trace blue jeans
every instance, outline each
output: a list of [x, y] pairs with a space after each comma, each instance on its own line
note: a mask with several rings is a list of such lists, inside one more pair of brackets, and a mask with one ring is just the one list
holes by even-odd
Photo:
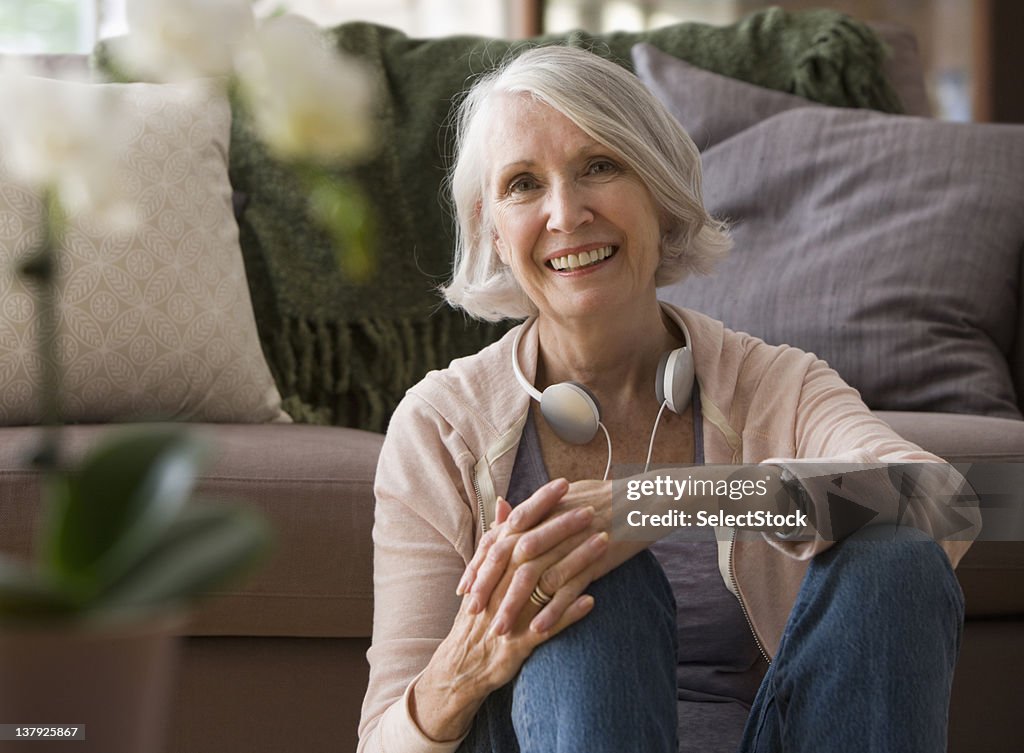
[[[962, 631], [964, 598], [944, 552], [916, 529], [873, 526], [846, 539], [812, 560], [786, 626], [781, 644], [760, 687], [744, 731], [739, 753], [882, 751], [933, 753], [945, 750], [949, 696]], [[677, 753], [675, 601], [661, 567], [647, 550], [590, 586], [596, 605], [588, 617], [536, 649], [515, 680], [494, 693], [485, 702], [457, 753]]]

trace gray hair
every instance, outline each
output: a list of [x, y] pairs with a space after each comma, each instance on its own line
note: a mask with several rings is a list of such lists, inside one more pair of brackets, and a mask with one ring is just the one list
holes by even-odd
[[666, 220], [655, 281], [657, 286], [665, 286], [693, 274], [708, 274], [732, 245], [724, 224], [712, 218], [703, 206], [699, 150], [680, 124], [636, 77], [617, 64], [581, 49], [562, 46], [532, 48], [476, 81], [459, 105], [456, 116], [456, 159], [447, 181], [458, 222], [452, 279], [440, 289], [448, 302], [477, 318], [492, 321], [523, 318], [537, 313], [537, 309], [518, 285], [509, 268], [500, 262], [493, 241], [493, 226], [484, 196], [487, 169], [485, 112], [496, 94], [525, 93], [562, 114], [597, 142], [621, 155], [650, 192], [660, 213]]

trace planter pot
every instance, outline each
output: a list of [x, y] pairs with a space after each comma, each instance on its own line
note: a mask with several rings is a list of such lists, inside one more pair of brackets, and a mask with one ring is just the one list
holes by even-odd
[[185, 619], [178, 615], [95, 624], [21, 627], [0, 626], [0, 723], [35, 725], [85, 725], [86, 741], [59, 740], [0, 741], [0, 752], [56, 753], [162, 753], [165, 728], [179, 631]]

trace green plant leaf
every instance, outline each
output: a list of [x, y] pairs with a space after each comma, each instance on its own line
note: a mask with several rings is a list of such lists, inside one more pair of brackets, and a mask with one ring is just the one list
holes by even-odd
[[206, 446], [176, 425], [126, 431], [109, 439], [88, 456], [76, 472], [54, 478], [48, 486], [49, 522], [43, 541], [44, 563], [57, 581], [77, 600], [86, 601], [133, 566], [143, 554], [163, 536], [190, 497]]
[[151, 550], [103, 594], [98, 597], [98, 604], [104, 608], [145, 607], [187, 601], [252, 564], [269, 549], [271, 538], [269, 527], [261, 516], [247, 510], [225, 505], [193, 504], [186, 508]]
[[74, 606], [44, 578], [29, 565], [13, 559], [0, 555], [0, 621], [63, 615], [72, 610]]

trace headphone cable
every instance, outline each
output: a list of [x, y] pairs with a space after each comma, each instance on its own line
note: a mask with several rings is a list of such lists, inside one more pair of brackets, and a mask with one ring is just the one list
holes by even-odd
[[606, 481], [608, 479], [612, 458], [612, 446], [609, 433], [606, 428], [603, 422], [599, 421], [597, 425], [601, 428], [605, 435], [608, 447], [608, 457], [604, 474], [602, 481]]
[[653, 448], [656, 434], [660, 421], [662, 415], [665, 409], [668, 405], [668, 400], [663, 401], [658, 413], [653, 427], [646, 460], [644, 470], [646, 474], [649, 468], [653, 452]]
[[[653, 448], [657, 430], [663, 413], [668, 404], [667, 400], [662, 402], [653, 427], [644, 469], [644, 473], [648, 472], [653, 452]], [[603, 422], [599, 421], [598, 425], [605, 435], [608, 448], [608, 457], [605, 470], [602, 481], [606, 481], [609, 475], [612, 458], [612, 446], [609, 433]]]

